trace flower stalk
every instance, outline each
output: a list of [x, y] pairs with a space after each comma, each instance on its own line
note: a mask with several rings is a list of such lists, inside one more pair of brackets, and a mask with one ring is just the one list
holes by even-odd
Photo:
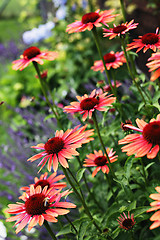
[[105, 175], [106, 179], [108, 183], [109, 187], [110, 188], [114, 199], [117, 203], [118, 205], [118, 201], [113, 190], [113, 186], [112, 188], [111, 183], [109, 176], [106, 174]]
[[147, 179], [145, 170], [143, 162], [141, 158], [140, 159], [140, 160], [142, 168], [143, 175], [145, 183], [146, 187], [147, 185]]
[[66, 169], [64, 168], [63, 167], [63, 171], [66, 177], [74, 192], [80, 200], [84, 208], [86, 213], [97, 229], [101, 234], [102, 232], [101, 228], [97, 225], [97, 224], [93, 218], [86, 204], [84, 199], [82, 197], [80, 193], [79, 195], [79, 193], [74, 185], [71, 180], [68, 174]]
[[125, 9], [124, 2], [123, 0], [120, 0], [120, 4], [123, 17], [124, 21], [125, 23], [126, 21], [126, 13]]
[[146, 105], [146, 101], [142, 93], [141, 89], [135, 79], [133, 74], [132, 73], [129, 63], [128, 56], [126, 50], [125, 43], [123, 38], [121, 38], [121, 42], [123, 51], [126, 59], [127, 68], [130, 75], [132, 79], [138, 90], [138, 91], [140, 94], [145, 105]]
[[76, 228], [67, 215], [64, 215], [64, 216], [74, 230], [77, 235], [78, 233]]
[[112, 168], [111, 163], [111, 162], [107, 153], [104, 143], [102, 139], [98, 125], [98, 124], [95, 112], [93, 112], [93, 119], [95, 126], [98, 136], [99, 139], [103, 150], [107, 158], [108, 163], [110, 171], [111, 171], [113, 178], [117, 179], [116, 178], [116, 176]]
[[[87, 189], [89, 194], [92, 198], [100, 210], [103, 212], [104, 210], [101, 206], [97, 201], [95, 197], [94, 193], [91, 192], [86, 179], [85, 172], [83, 174], [83, 178], [86, 188]], [[83, 168], [83, 166], [79, 157], [78, 155], [77, 158], [77, 159], [81, 168]]]
[[45, 219], [44, 221], [44, 225], [50, 235], [51, 236], [53, 240], [57, 240], [56, 236], [55, 235], [51, 229], [51, 228], [47, 221]]
[[53, 107], [49, 100], [45, 89], [46, 81], [45, 84], [41, 76], [39, 68], [37, 62], [33, 61], [33, 64], [34, 66], [40, 81], [42, 91], [45, 97], [46, 101], [48, 105], [51, 109], [53, 113], [54, 114], [57, 121], [57, 123], [62, 130], [62, 126], [59, 120], [59, 117], [58, 112], [55, 111], [56, 106], [55, 108], [54, 104], [55, 105], [53, 101]]
[[93, 27], [92, 31], [96, 45], [99, 55], [103, 63], [105, 69], [105, 73], [106, 73], [109, 84], [112, 91], [112, 92], [115, 96], [116, 98], [116, 94], [115, 90], [112, 85], [111, 82], [110, 76], [108, 70], [107, 70], [105, 62], [100, 48], [99, 38], [97, 32], [96, 27]]

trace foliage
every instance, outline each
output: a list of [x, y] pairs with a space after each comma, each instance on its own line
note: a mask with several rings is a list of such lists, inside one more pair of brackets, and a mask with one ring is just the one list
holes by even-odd
[[[33, 232], [28, 232], [26, 228], [16, 236], [12, 227], [13, 223], [4, 222], [10, 216], [5, 211], [9, 203], [17, 202], [20, 194], [19, 188], [33, 183], [34, 176], [41, 176], [37, 171], [38, 158], [34, 164], [25, 160], [38, 152], [29, 147], [46, 142], [55, 135], [56, 130], [60, 130], [62, 125], [64, 131], [75, 126], [87, 124], [87, 129], [94, 129], [94, 140], [78, 148], [79, 156], [67, 160], [69, 164], [69, 170], [64, 169], [59, 163], [58, 174], [68, 171], [69, 180], [66, 175], [67, 188], [74, 191], [68, 198], [78, 206], [75, 210], [71, 210], [67, 217], [59, 216], [57, 222], [50, 225], [57, 239], [98, 240], [102, 239], [138, 239], [159, 240], [158, 229], [149, 230], [151, 214], [146, 212], [150, 207], [150, 194], [155, 192], [154, 188], [159, 186], [159, 153], [154, 159], [148, 159], [146, 155], [137, 158], [135, 154], [128, 156], [122, 151], [118, 141], [129, 134], [136, 133], [133, 129], [124, 130], [122, 124], [129, 120], [136, 126], [136, 118], [144, 119], [147, 124], [152, 118], [156, 118], [160, 111], [160, 96], [158, 80], [153, 82], [148, 79], [148, 75], [133, 67], [134, 62], [138, 55], [130, 51], [128, 53], [131, 69], [134, 74], [134, 78], [125, 64], [117, 69], [111, 69], [107, 72], [96, 72], [90, 69], [99, 56], [91, 31], [87, 31], [70, 34], [66, 33], [67, 25], [79, 18], [91, 8], [96, 9], [96, 4], [91, 1], [84, 7], [85, 1], [61, 3], [67, 10], [66, 16], [60, 20], [52, 16], [55, 23], [51, 37], [33, 44], [42, 50], [47, 49], [59, 52], [59, 57], [54, 61], [45, 61], [44, 65], [40, 66], [41, 71], [48, 69], [47, 80], [35, 78], [36, 73], [32, 63], [22, 71], [13, 71], [10, 62], [18, 58], [28, 46], [23, 43], [19, 34], [38, 25], [41, 20], [39, 1], [16, 1], [17, 7], [13, 13], [13, 2], [9, 4], [3, 14], [4, 18], [0, 25], [0, 30], [6, 26], [5, 17], [10, 27], [0, 39], [5, 49], [9, 49], [9, 35], [14, 35], [13, 40], [17, 47], [15, 54], [3, 56], [4, 65], [0, 67], [2, 71], [0, 86], [0, 99], [5, 102], [0, 105], [1, 115], [1, 141], [0, 185], [1, 195], [1, 212], [2, 220], [7, 230], [7, 239], [23, 239], [24, 234], [29, 239], [50, 239], [43, 227], [34, 227]], [[98, 110], [94, 111], [92, 119], [88, 119], [83, 123], [81, 113], [69, 114], [64, 112], [64, 107], [75, 101], [77, 95], [90, 94], [92, 90], [96, 89], [96, 100], [100, 95], [99, 84], [103, 87], [106, 83], [110, 86], [109, 76], [113, 79], [120, 82], [121, 86], [107, 91], [116, 96], [116, 101], [103, 112]], [[103, 145], [113, 149], [118, 156], [118, 160], [112, 164], [113, 173], [109, 165], [110, 172], [106, 175], [100, 170], [94, 178], [90, 175], [95, 168], [83, 167], [87, 155], [101, 149], [105, 153]], [[100, 45], [103, 55], [107, 52], [124, 50], [121, 41], [127, 44], [129, 40], [129, 36], [109, 40], [103, 37], [103, 28], [97, 28], [97, 33], [100, 38]], [[124, 212], [133, 214], [136, 223], [130, 232], [119, 227], [117, 219]], [[52, 1], [47, 1], [48, 6], [52, 6], [55, 14], [61, 6]], [[43, 95], [46, 90], [50, 105]], [[48, 170], [46, 165], [44, 167], [41, 174]], [[14, 21], [9, 19], [14, 15]], [[104, 80], [102, 85], [98, 81]], [[95, 114], [97, 116], [98, 122], [96, 122]], [[47, 10], [49, 15], [51, 11]]]

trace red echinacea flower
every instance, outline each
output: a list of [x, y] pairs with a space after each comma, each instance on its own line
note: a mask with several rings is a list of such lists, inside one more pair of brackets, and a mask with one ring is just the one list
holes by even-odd
[[[159, 208], [160, 210], [160, 187], [158, 186], [155, 188], [158, 193], [151, 194], [149, 197], [154, 200], [155, 200], [154, 202], [150, 203], [151, 208], [148, 210], [147, 211], [147, 212], [156, 211], [155, 213], [154, 213], [150, 219], [151, 221], [155, 221], [154, 222], [150, 227], [150, 231], [151, 230], [160, 226], [160, 212]], [[159, 210], [158, 211], [157, 211], [155, 210]]]
[[[114, 53], [114, 51], [110, 51], [112, 52], [106, 54], [103, 56], [107, 70], [111, 70], [109, 69], [112, 68], [116, 69], [122, 65], [126, 62], [126, 59], [125, 59], [123, 51]], [[91, 69], [95, 71], [99, 71], [103, 72], [105, 70], [102, 60], [99, 60], [94, 62], [94, 66], [91, 67]]]
[[[94, 149], [94, 154], [90, 153], [89, 155], [86, 155], [87, 157], [84, 162], [86, 163], [82, 165], [86, 167], [94, 167], [95, 165], [96, 169], [93, 171], [92, 176], [93, 178], [96, 175], [98, 171], [102, 170], [102, 172], [108, 174], [109, 172], [108, 161], [106, 156], [100, 149], [98, 152], [95, 150]], [[119, 156], [115, 155], [117, 156], [114, 156], [115, 152], [114, 153], [112, 148], [110, 151], [108, 147], [106, 150], [111, 163], [117, 161], [117, 157]]]
[[[100, 93], [104, 92], [108, 92], [111, 91], [111, 88], [109, 84], [107, 84], [103, 86], [99, 89]], [[113, 88], [117, 88], [121, 86], [122, 84], [122, 83], [116, 80], [115, 82], [113, 81], [111, 81], [111, 84]]]
[[126, 154], [129, 156], [135, 153], [135, 157], [142, 157], [146, 155], [147, 155], [147, 158], [152, 159], [156, 157], [159, 151], [160, 139], [160, 114], [158, 114], [156, 119], [152, 118], [148, 124], [144, 120], [136, 119], [136, 122], [139, 128], [135, 127], [131, 124], [127, 124], [123, 126], [129, 129], [131, 129], [143, 133], [141, 134], [135, 134], [137, 133], [130, 134], [124, 137], [124, 139], [119, 140], [119, 144], [127, 144], [127, 145], [122, 147], [122, 152], [127, 152]]
[[130, 217], [129, 211], [128, 213], [128, 217], [123, 211], [123, 215], [121, 214], [120, 216], [122, 217], [118, 217], [117, 222], [118, 220], [119, 227], [125, 230], [129, 230], [133, 229], [133, 227], [135, 224], [134, 216], [132, 213]]
[[129, 22], [123, 23], [117, 26], [114, 23], [113, 25], [114, 27], [109, 29], [103, 28], [104, 32], [103, 36], [105, 37], [109, 37], [109, 39], [112, 39], [118, 36], [120, 37], [121, 35], [125, 35], [126, 33], [127, 32], [131, 30], [136, 28], [139, 23], [134, 23], [133, 24], [134, 20], [132, 20], [128, 23]]
[[78, 102], [71, 102], [71, 105], [64, 107], [64, 112], [71, 113], [77, 113], [84, 114], [82, 118], [83, 122], [84, 121], [86, 120], [88, 115], [90, 120], [92, 116], [92, 112], [96, 110], [101, 111], [106, 111], [106, 108], [103, 107], [107, 106], [111, 106], [111, 104], [117, 99], [114, 97], [110, 97], [113, 95], [108, 95], [107, 97], [107, 92], [103, 93], [96, 93], [96, 89], [94, 89], [89, 96], [86, 93], [84, 96], [80, 97], [81, 96], [76, 96], [78, 100]]
[[8, 218], [5, 220], [8, 222], [16, 221], [15, 226], [19, 225], [18, 226], [16, 230], [16, 234], [19, 232], [29, 223], [28, 228], [29, 231], [36, 225], [39, 223], [40, 227], [42, 224], [43, 226], [44, 220], [51, 222], [55, 222], [59, 221], [55, 218], [59, 215], [63, 215], [68, 214], [69, 210], [64, 208], [75, 208], [76, 206], [75, 204], [67, 202], [60, 202], [61, 198], [71, 193], [67, 190], [61, 193], [59, 192], [62, 190], [56, 190], [53, 188], [49, 188], [51, 189], [47, 190], [47, 186], [42, 189], [40, 185], [35, 188], [32, 184], [28, 193], [25, 192], [18, 198], [23, 200], [25, 202], [18, 202], [15, 204], [10, 204], [8, 205], [9, 209], [6, 210], [7, 213], [16, 215]]
[[73, 23], [68, 25], [66, 31], [66, 32], [71, 33], [78, 32], [82, 32], [86, 30], [90, 30], [89, 31], [93, 29], [93, 27], [101, 27], [102, 23], [107, 26], [109, 26], [105, 23], [111, 22], [116, 18], [114, 17], [118, 15], [112, 15], [112, 14], [114, 11], [114, 9], [110, 10], [100, 11], [99, 9], [94, 12], [90, 12], [84, 15], [83, 16], [81, 20], [82, 21], [76, 21]]
[[43, 61], [44, 59], [52, 61], [53, 60], [58, 57], [58, 53], [57, 52], [47, 51], [40, 51], [40, 49], [38, 47], [32, 46], [28, 48], [27, 48], [20, 57], [21, 58], [12, 62], [13, 66], [11, 67], [15, 70], [19, 70], [18, 69], [21, 71], [25, 68], [32, 62], [36, 62], [41, 65], [43, 64]]
[[160, 49], [160, 34], [158, 34], [159, 30], [159, 28], [157, 28], [156, 31], [156, 33], [148, 33], [142, 36], [139, 36], [139, 39], [134, 39], [133, 42], [127, 45], [127, 51], [131, 50], [132, 49], [137, 48], [137, 51], [135, 52], [139, 52], [142, 48], [144, 53], [149, 49], [151, 49], [155, 52], [157, 48]]
[[30, 186], [33, 185], [35, 189], [39, 184], [41, 187], [43, 191], [43, 188], [47, 186], [47, 191], [50, 188], [61, 189], [67, 186], [65, 182], [58, 182], [58, 183], [56, 182], [64, 178], [66, 176], [64, 175], [60, 175], [56, 176], [57, 174], [57, 172], [52, 173], [47, 179], [48, 173], [46, 172], [39, 177], [41, 178], [35, 177], [34, 180], [35, 183], [30, 185], [29, 187], [27, 186], [21, 188], [20, 190], [22, 190], [28, 192], [30, 191]]
[[[146, 64], [149, 69], [149, 72], [152, 72], [151, 75], [150, 81], [151, 79], [151, 81], [155, 81], [160, 75], [160, 52], [156, 52], [158, 53], [153, 53], [152, 55], [148, 60], [149, 62], [150, 60], [150, 62]], [[152, 71], [156, 70], [157, 71], [153, 72]]]
[[55, 134], [55, 137], [49, 139], [45, 144], [41, 143], [36, 146], [32, 146], [32, 148], [44, 150], [44, 151], [35, 155], [27, 160], [32, 162], [42, 157], [42, 159], [38, 165], [38, 166], [42, 165], [40, 171], [48, 161], [48, 171], [51, 171], [51, 167], [53, 163], [53, 168], [55, 172], [57, 171], [58, 167], [58, 161], [65, 168], [69, 167], [67, 160], [68, 159], [72, 159], [74, 155], [75, 156], [79, 155], [79, 154], [76, 150], [76, 148], [78, 148], [82, 146], [82, 144], [87, 143], [95, 139], [93, 138], [89, 137], [93, 135], [93, 133], [94, 129], [84, 131], [86, 130], [87, 125], [83, 126], [84, 127], [79, 128], [80, 125], [79, 125], [73, 129], [69, 129], [65, 132], [63, 132], [63, 130], [58, 131], [58, 129]]

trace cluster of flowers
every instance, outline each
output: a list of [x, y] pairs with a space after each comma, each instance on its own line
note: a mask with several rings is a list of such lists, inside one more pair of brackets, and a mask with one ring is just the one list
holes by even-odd
[[41, 175], [40, 179], [35, 178], [35, 183], [30, 185], [29, 187], [22, 187], [23, 193], [19, 198], [24, 202], [18, 202], [15, 204], [9, 204], [9, 208], [5, 212], [16, 215], [5, 220], [9, 222], [13, 221], [17, 221], [14, 226], [18, 225], [16, 233], [20, 232], [28, 223], [28, 230], [30, 231], [38, 222], [41, 227], [45, 220], [51, 222], [57, 222], [56, 216], [60, 215], [64, 215], [70, 211], [65, 208], [75, 208], [76, 206], [75, 204], [67, 202], [62, 202], [60, 201], [62, 197], [66, 196], [72, 192], [68, 190], [61, 192], [61, 190], [66, 186], [66, 182], [56, 183], [65, 177], [64, 175], [59, 175], [55, 172], [47, 178], [48, 173]]
[[[49, 139], [46, 143], [40, 143], [36, 146], [31, 147], [42, 151], [27, 160], [32, 162], [38, 159], [42, 158], [38, 165], [42, 165], [40, 171], [46, 164], [50, 173], [53, 165], [54, 173], [47, 179], [47, 172], [39, 178], [35, 178], [35, 183], [28, 187], [21, 188], [24, 192], [20, 198], [25, 203], [10, 204], [7, 212], [15, 215], [6, 221], [17, 221], [15, 225], [18, 225], [17, 232], [23, 229], [29, 221], [29, 230], [38, 223], [42, 225], [44, 221], [57, 222], [56, 216], [66, 214], [70, 211], [64, 208], [72, 208], [76, 207], [74, 204], [66, 202], [60, 202], [61, 197], [68, 195], [70, 192], [67, 190], [61, 193], [62, 188], [66, 187], [66, 183], [55, 183], [65, 177], [62, 175], [56, 177], [59, 162], [63, 168], [69, 168], [68, 159], [72, 159], [74, 156], [78, 156], [77, 148], [80, 148], [84, 144], [94, 140], [93, 135], [94, 129], [86, 130], [87, 125], [82, 127], [77, 126], [73, 129], [69, 129], [64, 132], [63, 130], [57, 130], [54, 137]], [[155, 158], [159, 152], [160, 138], [160, 114], [158, 114], [156, 119], [152, 118], [148, 124], [143, 119], [136, 119], [138, 128], [129, 123], [123, 125], [123, 129], [131, 129], [140, 132], [140, 134], [134, 133], [128, 135], [119, 141], [119, 144], [128, 144], [122, 147], [122, 151], [127, 153], [128, 156], [135, 154], [135, 157], [142, 157], [146, 155], [149, 159]], [[83, 115], [81, 120], [85, 121], [87, 117], [92, 118], [96, 111], [106, 111], [106, 107], [111, 106], [116, 101], [116, 97], [114, 97], [103, 90], [99, 90], [94, 89], [90, 95], [77, 96], [77, 101], [72, 102], [69, 106], [64, 107], [64, 112], [71, 113], [78, 113]], [[107, 23], [113, 21], [116, 15], [112, 15], [113, 10], [108, 10], [101, 12], [99, 10], [85, 14], [81, 20], [68, 25], [67, 29], [67, 33], [82, 32], [86, 30], [91, 30], [96, 27], [100, 27], [103, 24], [108, 27]], [[108, 174], [109, 170], [108, 164], [116, 161], [117, 157], [112, 149], [107, 148], [106, 153], [104, 153], [100, 150], [93, 153], [88, 154], [84, 164], [85, 167], [96, 167], [91, 176], [96, 176], [98, 171], [102, 170], [102, 172]], [[45, 52], [41, 51], [36, 47], [31, 47], [26, 49], [20, 59], [13, 62], [13, 69], [18, 70], [22, 70], [29, 65], [30, 62], [36, 62], [43, 65], [43, 59], [53, 60], [59, 55], [54, 52]], [[134, 48], [138, 48], [137, 52], [144, 48], [144, 53], [148, 49], [155, 51], [160, 48], [160, 38], [157, 28], [156, 33], [148, 33], [135, 40], [126, 47], [128, 51]], [[122, 37], [127, 32], [132, 29], [136, 28], [138, 24], [132, 20], [109, 29], [104, 28], [104, 37], [108, 37], [112, 39], [118, 36]], [[112, 51], [103, 56], [107, 69], [120, 67], [126, 60], [122, 52], [115, 53]], [[151, 77], [151, 81], [155, 80], [160, 74], [160, 67], [159, 52], [153, 54], [149, 60], [153, 60], [153, 62], [147, 64], [151, 71], [158, 69]], [[127, 217], [124, 213], [119, 220], [120, 227], [129, 230], [134, 226], [135, 222], [133, 215]], [[150, 205], [153, 206], [149, 211], [158, 210], [160, 203], [160, 194], [150, 194], [151, 199], [157, 200]], [[160, 213], [159, 211], [151, 217], [151, 221], [155, 221], [150, 228], [152, 229], [160, 226]], [[103, 60], [94, 62], [93, 71], [104, 71]], [[155, 189], [160, 193], [160, 188], [158, 187]]]

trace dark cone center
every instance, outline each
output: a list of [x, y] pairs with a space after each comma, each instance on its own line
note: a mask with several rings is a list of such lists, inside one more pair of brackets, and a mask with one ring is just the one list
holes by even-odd
[[151, 45], [157, 43], [159, 40], [159, 38], [157, 34], [152, 33], [148, 33], [142, 36], [142, 43], [145, 44], [150, 44]]
[[63, 138], [55, 137], [50, 139], [45, 143], [44, 147], [47, 153], [50, 154], [58, 153], [59, 152], [63, 149], [64, 145], [64, 141], [61, 139]]
[[29, 60], [30, 59], [34, 58], [35, 57], [41, 53], [39, 49], [39, 48], [33, 46], [28, 48], [23, 52], [23, 54], [24, 58]]
[[94, 108], [99, 102], [100, 101], [96, 98], [87, 98], [83, 100], [82, 101], [80, 104], [81, 109], [84, 110], [89, 110]]
[[142, 134], [145, 140], [146, 140], [150, 143], [157, 145], [157, 144], [160, 145], [160, 121], [154, 121], [149, 123], [143, 128], [143, 132]]
[[89, 12], [91, 13], [88, 13], [84, 15], [83, 15], [82, 19], [82, 23], [84, 24], [91, 23], [89, 22], [93, 23], [101, 16], [99, 14], [94, 12]]

